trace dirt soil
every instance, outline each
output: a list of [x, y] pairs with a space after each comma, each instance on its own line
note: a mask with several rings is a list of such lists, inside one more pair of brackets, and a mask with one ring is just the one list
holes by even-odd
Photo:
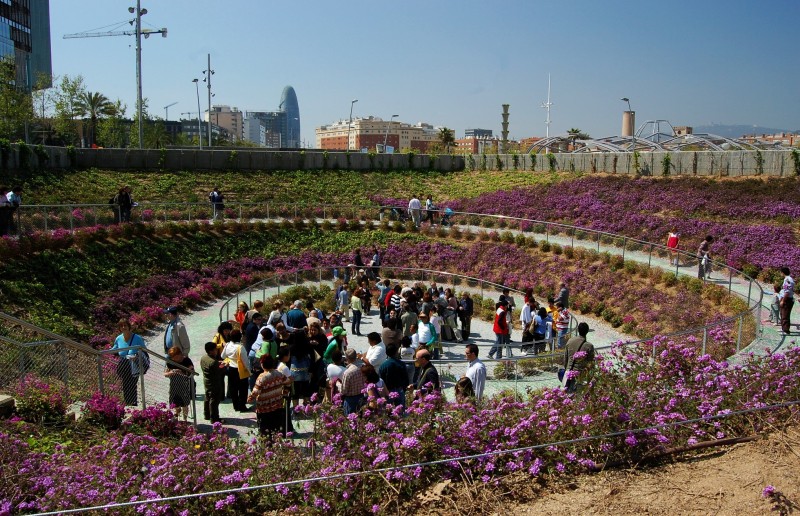
[[[776, 431], [755, 441], [709, 450], [652, 467], [609, 471], [579, 477], [572, 483], [562, 480], [543, 486], [523, 476], [504, 482], [502, 487], [489, 489], [460, 482], [439, 484], [427, 492], [418, 495], [413, 513], [422, 514], [550, 515], [581, 514], [604, 515], [647, 514], [655, 515], [700, 514], [738, 515], [745, 514], [800, 514], [800, 426], [794, 426], [784, 431]], [[775, 486], [775, 495], [765, 499], [761, 493], [766, 485]]]

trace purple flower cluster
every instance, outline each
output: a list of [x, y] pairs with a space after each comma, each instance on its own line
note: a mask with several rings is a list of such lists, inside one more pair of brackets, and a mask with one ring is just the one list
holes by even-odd
[[82, 420], [88, 424], [111, 430], [119, 428], [125, 415], [125, 408], [123, 403], [116, 397], [104, 395], [102, 392], [95, 392], [89, 400], [84, 405], [82, 411]]

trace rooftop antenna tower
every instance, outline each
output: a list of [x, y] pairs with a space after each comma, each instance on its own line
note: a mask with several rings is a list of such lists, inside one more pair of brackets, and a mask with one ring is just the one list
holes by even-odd
[[[548, 72], [548, 88], [547, 101], [540, 106], [541, 108], [546, 109], [547, 115], [545, 122], [546, 126], [546, 138], [549, 138], [549, 128], [551, 124], [550, 112], [552, 104], [551, 99], [551, 77]], [[549, 152], [549, 148], [545, 150]]]

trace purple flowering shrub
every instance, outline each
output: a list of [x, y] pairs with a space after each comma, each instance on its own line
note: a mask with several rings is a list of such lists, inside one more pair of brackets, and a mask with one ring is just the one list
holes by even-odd
[[47, 382], [32, 374], [28, 374], [21, 378], [18, 384], [12, 390], [15, 399], [17, 415], [25, 421], [33, 423], [52, 424], [58, 424], [63, 422], [67, 409], [67, 393], [65, 387], [54, 380]]
[[103, 395], [101, 392], [95, 392], [89, 400], [84, 405], [82, 412], [82, 421], [90, 425], [109, 430], [114, 430], [119, 428], [125, 415], [125, 408], [123, 402], [116, 397]]
[[159, 404], [151, 405], [144, 409], [135, 409], [130, 412], [129, 418], [125, 420], [122, 426], [123, 431], [162, 438], [177, 437], [181, 437], [189, 433], [194, 433], [194, 427], [180, 421], [164, 402]]

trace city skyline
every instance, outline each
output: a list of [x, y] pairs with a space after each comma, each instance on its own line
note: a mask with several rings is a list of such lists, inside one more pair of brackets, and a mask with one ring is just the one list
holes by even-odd
[[[545, 135], [547, 73], [552, 74], [552, 136], [576, 126], [593, 136], [619, 134], [624, 103], [618, 99], [629, 97], [639, 125], [644, 120], [666, 118], [674, 125], [747, 124], [793, 130], [800, 127], [800, 105], [795, 101], [794, 87], [800, 74], [790, 63], [793, 28], [791, 22], [800, 12], [800, 4], [786, 0], [757, 4], [742, 1], [697, 3], [689, 7], [624, 1], [594, 2], [579, 0], [568, 5], [514, 1], [489, 6], [474, 1], [429, 3], [410, 0], [399, 13], [393, 6], [357, 1], [336, 5], [314, 0], [286, 4], [240, 0], [220, 4], [204, 0], [175, 0], [165, 3], [146, 0], [143, 28], [169, 28], [168, 37], [143, 39], [143, 84], [151, 115], [164, 117], [164, 106], [178, 101], [171, 114], [187, 111], [196, 103], [192, 81], [205, 67], [206, 54], [210, 52], [215, 73], [213, 104], [234, 106], [243, 111], [276, 111], [275, 93], [290, 83], [303, 101], [303, 141], [314, 142], [314, 128], [348, 117], [352, 99], [358, 99], [352, 116], [389, 118], [394, 113], [407, 123], [425, 122], [452, 128], [460, 138], [466, 128], [486, 128], [500, 133], [502, 104], [510, 104], [510, 139]], [[88, 89], [125, 102], [130, 117], [135, 107], [134, 42], [131, 36], [63, 40], [62, 35], [105, 29], [129, 18], [129, 1], [82, 0], [50, 4], [54, 75], [83, 75]]]

